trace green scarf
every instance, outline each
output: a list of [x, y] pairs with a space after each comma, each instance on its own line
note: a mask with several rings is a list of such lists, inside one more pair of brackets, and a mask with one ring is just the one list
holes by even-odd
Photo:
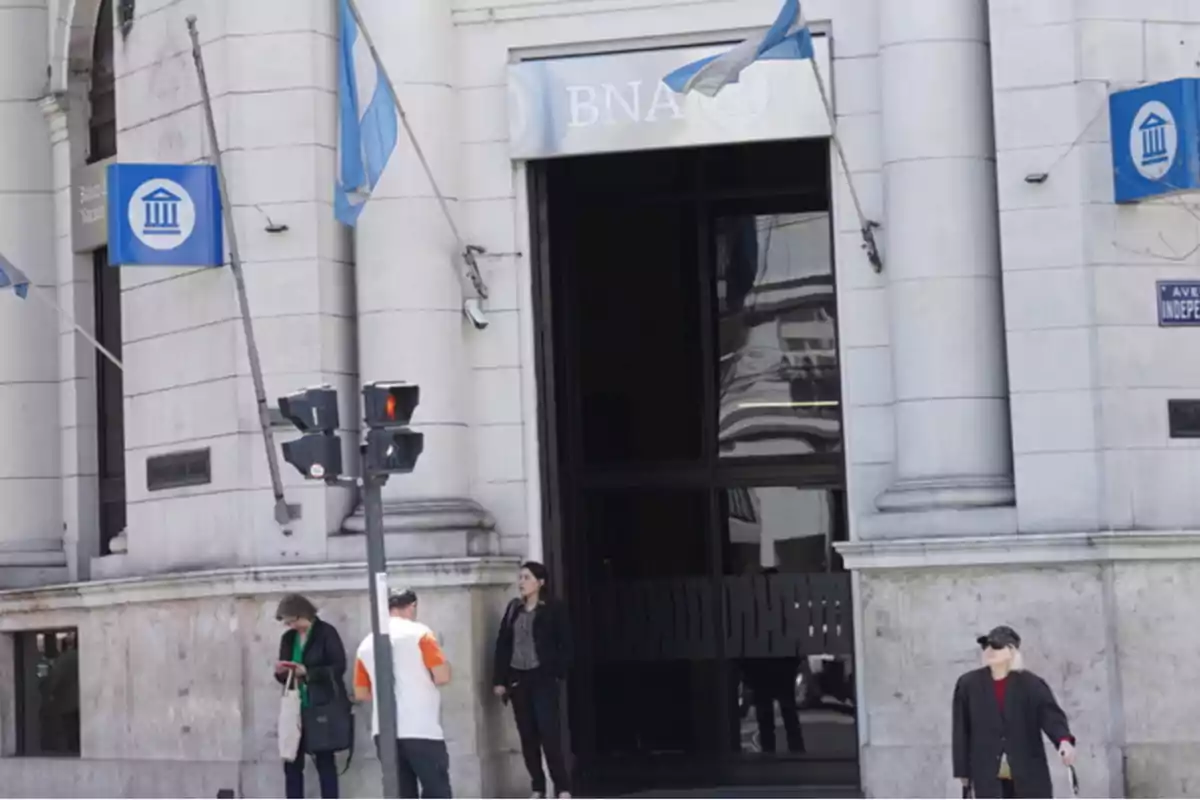
[[[292, 661], [298, 664], [303, 664], [304, 641], [304, 637], [298, 630], [293, 641]], [[297, 679], [301, 702], [301, 707], [308, 707], [309, 703], [307, 686], [305, 681]]]

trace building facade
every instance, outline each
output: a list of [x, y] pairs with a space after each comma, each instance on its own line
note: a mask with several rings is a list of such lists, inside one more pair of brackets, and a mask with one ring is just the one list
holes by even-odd
[[[111, 368], [71, 326], [32, 299], [1, 298], [0, 408], [11, 412], [0, 462], [0, 675], [0, 781], [10, 796], [274, 796], [283, 788], [276, 748], [275, 603], [284, 591], [310, 594], [351, 645], [369, 630], [361, 507], [354, 493], [284, 474], [293, 523], [278, 525], [230, 271], [108, 266], [100, 169], [109, 161], [199, 163], [211, 158], [185, 19], [197, 16], [269, 398], [324, 382], [340, 390], [347, 463], [354, 463], [358, 386], [379, 379], [419, 383], [425, 450], [415, 472], [384, 491], [392, 583], [413, 585], [456, 670], [443, 707], [458, 794], [519, 797], [525, 785], [509, 714], [490, 694], [489, 646], [521, 558], [547, 560], [574, 619], [579, 652], [565, 715], [584, 788], [615, 793], [748, 786], [839, 786], [871, 796], [940, 796], [955, 789], [949, 761], [949, 696], [956, 675], [977, 663], [976, 634], [1004, 622], [1023, 634], [1027, 661], [1057, 692], [1079, 736], [1082, 789], [1090, 796], [1186, 796], [1197, 779], [1190, 590], [1200, 568], [1200, 453], [1167, 402], [1200, 398], [1190, 329], [1158, 326], [1156, 281], [1198, 277], [1200, 214], [1188, 195], [1125, 207], [1115, 204], [1107, 96], [1117, 89], [1198, 74], [1200, 4], [1150, 0], [805, 0], [817, 43], [814, 61], [762, 63], [714, 100], [665, 92], [660, 75], [767, 26], [778, 0], [358, 0], [363, 16], [464, 239], [482, 248], [486, 328], [465, 319], [458, 247], [411, 145], [402, 141], [356, 229], [334, 221], [338, 15], [333, 0], [28, 0], [0, 6], [0, 250], [124, 363]], [[378, 770], [361, 720], [358, 753], [344, 795], [377, 793]], [[74, 706], [49, 687], [69, 650], [79, 664]], [[856, 205], [878, 226], [882, 271], [864, 251]]]

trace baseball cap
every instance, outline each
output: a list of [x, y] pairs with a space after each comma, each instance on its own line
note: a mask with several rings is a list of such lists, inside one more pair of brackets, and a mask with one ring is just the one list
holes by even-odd
[[1010, 646], [1019, 648], [1021, 643], [1021, 638], [1013, 628], [1005, 625], [1001, 625], [994, 628], [985, 635], [977, 637], [976, 641], [982, 647], [992, 647], [999, 649]]

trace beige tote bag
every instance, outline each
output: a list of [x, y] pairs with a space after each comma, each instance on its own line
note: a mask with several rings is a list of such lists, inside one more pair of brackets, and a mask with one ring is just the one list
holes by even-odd
[[278, 736], [280, 757], [289, 762], [293, 761], [298, 757], [301, 737], [301, 702], [299, 689], [296, 684], [295, 670], [288, 670], [289, 675], [283, 690], [278, 720]]

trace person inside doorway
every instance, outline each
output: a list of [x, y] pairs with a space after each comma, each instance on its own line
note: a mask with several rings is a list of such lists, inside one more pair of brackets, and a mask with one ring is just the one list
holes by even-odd
[[570, 798], [571, 786], [561, 728], [559, 698], [570, 662], [571, 652], [569, 632], [565, 609], [548, 595], [548, 570], [540, 563], [528, 560], [518, 572], [518, 597], [510, 602], [503, 616], [495, 647], [494, 664], [494, 693], [504, 701], [512, 703], [524, 760], [531, 779], [533, 798], [547, 797], [546, 779], [542, 766], [543, 752], [558, 798]]
[[48, 708], [52, 723], [48, 728], [54, 735], [54, 752], [77, 755], [80, 751], [80, 717], [79, 668], [77, 634], [73, 631], [61, 636], [61, 652], [52, 662], [47, 679]]
[[1020, 651], [1021, 637], [1010, 627], [1001, 625], [976, 640], [983, 651], [983, 666], [961, 676], [955, 687], [952, 704], [953, 712], [952, 743], [954, 774], [963, 784], [964, 790], [978, 798], [1052, 798], [1052, 784], [1042, 739], [1043, 733], [1054, 743], [1064, 764], [1072, 767], [1075, 756], [1075, 740], [1070, 731], [1067, 718], [1046, 682], [1034, 673], [1024, 670]]
[[[441, 703], [440, 688], [451, 681], [450, 665], [433, 631], [417, 620], [418, 601], [414, 591], [409, 589], [391, 594], [388, 599], [389, 631], [393, 654], [394, 690], [396, 706], [396, 753], [402, 798], [447, 798], [452, 797], [448, 754], [441, 722]], [[358, 647], [354, 679], [355, 698], [363, 702], [372, 701], [372, 729], [377, 749], [385, 744], [379, 741], [379, 708], [374, 696], [375, 666], [374, 636], [369, 633]]]
[[[799, 754], [806, 751], [796, 696], [798, 675], [802, 659], [794, 654], [785, 656], [755, 657], [742, 659], [742, 670], [744, 681], [750, 690], [758, 728], [760, 751], [765, 754], [775, 754], [777, 747], [776, 704], [783, 723], [788, 753]], [[754, 618], [764, 619], [770, 612], [763, 604], [771, 594], [769, 588], [767, 593], [756, 592], [747, 604], [754, 609]], [[767, 583], [780, 574], [776, 567], [766, 567], [760, 571]], [[738, 584], [739, 587], [752, 588], [751, 584]]]

